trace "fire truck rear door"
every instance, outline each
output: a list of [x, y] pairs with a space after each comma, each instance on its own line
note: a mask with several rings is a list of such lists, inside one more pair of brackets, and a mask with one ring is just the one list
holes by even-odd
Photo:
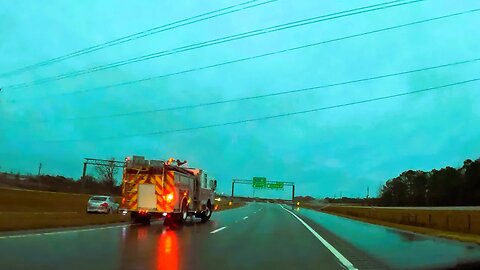
[[138, 206], [139, 208], [150, 209], [155, 209], [156, 207], [156, 202], [155, 185], [151, 184], [140, 184], [138, 188]]

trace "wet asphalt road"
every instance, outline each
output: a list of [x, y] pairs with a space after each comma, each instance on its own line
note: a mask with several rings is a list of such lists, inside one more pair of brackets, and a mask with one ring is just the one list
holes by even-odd
[[160, 221], [149, 226], [122, 226], [84, 231], [68, 231], [57, 233], [0, 239], [0, 269], [296, 269], [301, 266], [305, 269], [338, 269], [343, 269], [337, 258], [292, 215], [276, 204], [250, 204], [241, 208], [215, 213], [210, 221], [204, 224], [196, 220], [187, 222], [184, 226], [175, 228], [165, 228]]
[[[397, 237], [398, 232], [390, 229], [380, 235], [384, 240], [374, 238], [385, 227], [380, 227], [305, 210], [294, 210], [290, 212], [276, 204], [253, 203], [241, 208], [215, 213], [211, 221], [204, 223], [194, 220], [187, 222], [183, 227], [166, 228], [159, 222], [154, 222], [151, 226], [119, 225], [30, 234], [0, 235], [0, 269], [303, 269], [377, 269], [402, 268], [402, 258], [414, 258], [418, 251], [408, 254], [412, 246], [385, 241]], [[457, 253], [443, 249], [447, 258], [447, 252], [454, 254], [453, 261], [464, 255], [462, 244], [452, 243], [443, 244], [449, 247], [454, 247]], [[408, 268], [425, 268], [432, 259], [429, 252], [423, 257], [418, 257], [420, 264], [410, 264]], [[438, 254], [442, 255], [442, 249], [435, 250], [436, 240], [428, 239], [434, 243], [428, 247]], [[473, 247], [473, 251], [480, 257], [479, 247]], [[382, 256], [382, 250], [388, 250], [389, 256]], [[464, 249], [472, 251], [471, 247]]]

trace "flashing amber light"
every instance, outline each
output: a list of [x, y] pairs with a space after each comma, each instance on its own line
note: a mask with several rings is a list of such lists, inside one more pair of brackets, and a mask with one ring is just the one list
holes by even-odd
[[296, 205], [299, 206], [300, 204], [300, 202], [297, 202]]
[[232, 202], [230, 200], [228, 204], [230, 206], [232, 206]]
[[172, 201], [174, 197], [173, 193], [171, 193], [167, 195], [166, 198], [167, 201], [170, 202]]
[[184, 198], [185, 197], [187, 196], [187, 192], [185, 191], [183, 194]]

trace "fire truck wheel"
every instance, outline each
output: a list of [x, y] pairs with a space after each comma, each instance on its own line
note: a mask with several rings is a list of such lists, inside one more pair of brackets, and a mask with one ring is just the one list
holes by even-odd
[[212, 208], [211, 203], [212, 202], [208, 201], [206, 207], [206, 208], [203, 212], [201, 218], [203, 223], [204, 222], [205, 222], [209, 220], [212, 214], [212, 210], [211, 210]]
[[141, 215], [135, 212], [132, 212], [131, 215], [132, 222], [136, 224], [140, 224], [149, 225], [150, 223], [150, 215]]
[[138, 214], [139, 213], [133, 212], [131, 214], [131, 222], [134, 223], [139, 223], [139, 219]]
[[145, 225], [150, 225], [151, 218], [150, 215], [145, 215], [142, 219], [141, 223]]
[[187, 219], [188, 215], [188, 204], [187, 200], [184, 199], [182, 203], [182, 205], [180, 217], [179, 221], [180, 223], [184, 223]]
[[165, 217], [165, 219], [163, 225], [166, 226], [177, 226], [182, 224], [182, 217], [181, 213], [171, 213], [170, 216]]
[[171, 217], [167, 217], [169, 216], [165, 217], [163, 225], [165, 226], [169, 226], [172, 225], [173, 222], [172, 221], [173, 218]]

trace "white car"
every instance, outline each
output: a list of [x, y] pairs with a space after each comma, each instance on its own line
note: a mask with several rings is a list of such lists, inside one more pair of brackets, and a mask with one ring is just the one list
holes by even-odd
[[86, 212], [89, 213], [103, 213], [107, 214], [112, 213], [117, 213], [119, 208], [119, 204], [115, 202], [114, 198], [111, 196], [93, 196], [89, 198], [87, 205]]

